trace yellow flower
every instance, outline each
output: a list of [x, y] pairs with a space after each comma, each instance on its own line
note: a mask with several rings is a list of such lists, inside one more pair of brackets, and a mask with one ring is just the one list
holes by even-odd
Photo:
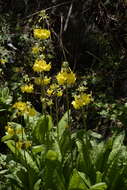
[[28, 93], [32, 93], [34, 89], [33, 86], [33, 84], [28, 84], [30, 85], [25, 85], [21, 86], [21, 90], [24, 94], [24, 92]]
[[23, 144], [23, 142], [22, 141], [18, 141], [17, 143], [16, 141], [16, 147], [17, 149], [21, 149]]
[[49, 78], [45, 77], [42, 81], [42, 85], [48, 85], [50, 82], [51, 78]]
[[45, 60], [36, 60], [33, 66], [33, 70], [36, 72], [49, 71], [50, 71], [51, 67], [51, 64], [47, 64]]
[[91, 94], [82, 93], [82, 94], [74, 96], [74, 100], [75, 99], [72, 103], [72, 104], [75, 109], [79, 109], [84, 106], [89, 104], [93, 99], [92, 100]]
[[34, 36], [35, 38], [44, 39], [48, 39], [51, 35], [51, 34], [50, 30], [37, 28], [38, 29], [34, 29]]
[[53, 90], [49, 88], [47, 91], [47, 93], [50, 97], [52, 95], [53, 91]]
[[48, 78], [47, 76], [43, 79], [39, 78], [41, 77], [36, 77], [34, 80], [35, 84], [40, 85], [48, 85], [50, 82], [51, 78]]
[[51, 84], [49, 89], [47, 90], [47, 94], [50, 96], [54, 94], [54, 92], [59, 88], [59, 84], [58, 86], [55, 82], [54, 84]]
[[37, 113], [35, 109], [30, 107], [27, 109], [27, 114], [32, 117], [36, 115]]
[[63, 95], [63, 93], [60, 89], [57, 93], [58, 98], [59, 97]]
[[5, 127], [6, 129], [8, 134], [12, 136], [16, 133], [15, 132], [14, 130], [11, 126], [7, 126]]
[[65, 72], [61, 72], [57, 74], [56, 78], [58, 82], [58, 84], [62, 85], [66, 83], [66, 79]]
[[24, 102], [18, 101], [20, 102], [16, 102], [13, 106], [13, 108], [15, 108], [19, 110], [20, 112], [25, 113], [27, 109], [27, 104]]
[[57, 80], [59, 85], [63, 85], [67, 84], [70, 85], [75, 83], [76, 79], [75, 75], [72, 71], [66, 72], [68, 71], [61, 71], [61, 72], [57, 74], [56, 78]]
[[67, 73], [67, 84], [74, 84], [76, 80], [75, 74], [71, 71], [70, 73]]
[[55, 83], [50, 85], [50, 89], [55, 90], [60, 87], [58, 86], [60, 85], [58, 85]]
[[32, 47], [32, 54], [38, 54], [40, 50], [41, 49], [37, 46], [33, 46], [35, 47]]
[[62, 96], [63, 94], [63, 93], [61, 89], [58, 84], [54, 83], [55, 84], [51, 84], [49, 90], [48, 88], [47, 93], [50, 97], [51, 95]]
[[16, 102], [13, 106], [13, 108], [16, 108], [19, 112], [19, 114], [27, 114], [28, 116], [32, 116], [31, 117], [36, 115], [37, 113], [35, 109], [29, 104], [31, 103], [20, 102]]
[[18, 129], [17, 128], [15, 132], [16, 134], [20, 134], [24, 133], [24, 129], [22, 128]]
[[17, 141], [16, 144], [16, 148], [19, 149], [26, 149], [30, 147], [31, 146], [31, 142], [29, 141]]

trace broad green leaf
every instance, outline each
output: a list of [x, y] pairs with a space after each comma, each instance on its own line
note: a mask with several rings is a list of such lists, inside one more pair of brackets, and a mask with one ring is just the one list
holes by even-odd
[[59, 144], [58, 143], [56, 139], [55, 141], [52, 145], [53, 150], [57, 152], [58, 156], [58, 159], [61, 163], [62, 160], [62, 156]]
[[46, 149], [45, 145], [39, 145], [35, 146], [32, 146], [32, 152], [34, 153], [38, 153], [44, 151]]
[[21, 163], [23, 161], [27, 163], [25, 164], [27, 164], [31, 167], [37, 172], [39, 172], [39, 170], [36, 164], [33, 160], [29, 153], [27, 151], [23, 150], [17, 150], [15, 147], [15, 142], [13, 140], [10, 140], [6, 141], [6, 143], [9, 148], [14, 154], [18, 154], [18, 156], [21, 156]]
[[7, 109], [0, 109], [0, 112], [2, 112], [6, 110]]
[[25, 168], [20, 168], [20, 169], [17, 173], [17, 175], [19, 179], [22, 183], [23, 189], [27, 189], [29, 190], [34, 189], [34, 186], [36, 182], [37, 182], [39, 178], [38, 173], [36, 173], [36, 172], [33, 168], [27, 167]]
[[90, 180], [85, 173], [81, 172], [78, 171], [79, 176], [80, 175], [84, 182], [87, 186], [88, 187], [92, 186], [91, 185]]
[[68, 124], [68, 112], [65, 112], [65, 113], [61, 119], [58, 124], [58, 136], [60, 140], [65, 130], [69, 127]]
[[77, 140], [76, 142], [76, 146], [77, 144], [79, 155], [78, 153], [77, 162], [77, 166], [79, 170], [87, 174], [89, 177], [91, 181], [91, 183], [94, 183], [96, 179], [96, 172], [95, 167], [93, 163], [93, 159], [91, 155], [92, 146], [91, 145], [89, 140], [88, 138], [86, 143], [84, 138], [84, 141], [80, 140]]
[[15, 154], [16, 153], [16, 149], [14, 145], [16, 143], [12, 140], [9, 140], [5, 142], [10, 150]]
[[28, 166], [32, 168], [37, 172], [39, 172], [39, 168], [37, 166], [35, 161], [33, 161], [32, 156], [26, 151], [22, 150], [18, 152], [22, 155], [21, 159], [22, 157], [22, 161], [23, 159], [25, 163], [26, 162], [27, 165], [30, 165]]
[[107, 187], [106, 183], [102, 183], [104, 182], [96, 184], [92, 186], [91, 186], [90, 190], [106, 190], [107, 188]]
[[62, 190], [66, 190], [65, 184], [65, 180], [63, 174], [62, 176], [62, 171], [59, 171], [55, 170], [55, 179], [57, 180], [55, 180], [57, 188], [57, 189]]
[[102, 138], [102, 135], [99, 134], [90, 130], [86, 133], [89, 133], [87, 134], [95, 138], [100, 139]]
[[1, 142], [7, 141], [8, 140], [12, 138], [12, 135], [6, 135], [1, 138]]
[[37, 142], [41, 144], [47, 141], [48, 142], [49, 142], [50, 136], [49, 136], [50, 134], [49, 133], [53, 126], [52, 120], [51, 116], [48, 115], [44, 116], [44, 115], [40, 117], [37, 122], [34, 128], [33, 132], [33, 136], [36, 140]]
[[34, 190], [40, 190], [41, 179], [39, 179], [34, 185]]
[[82, 177], [81, 178], [81, 174], [79, 175], [78, 171], [75, 169], [74, 168], [72, 175], [72, 177], [70, 179], [69, 186], [68, 190], [88, 190], [89, 188], [87, 185], [87, 183], [86, 185]]
[[123, 144], [123, 141], [125, 137], [125, 132], [121, 132], [120, 134], [116, 135], [114, 135], [113, 148], [113, 149], [117, 148]]
[[5, 177], [8, 181], [9, 178], [9, 180], [11, 183], [11, 184], [15, 185], [17, 189], [21, 190], [25, 190], [24, 189], [20, 180], [18, 180], [20, 179], [16, 177], [18, 176], [16, 176], [12, 173], [13, 174], [9, 174], [5, 175]]
[[70, 135], [70, 134], [69, 130], [65, 130], [63, 133], [63, 135], [62, 135], [59, 143], [60, 149], [62, 155], [63, 157], [66, 153], [67, 152], [71, 152], [72, 150], [72, 142], [70, 138], [71, 138]]
[[[7, 173], [9, 171], [6, 169], [1, 171], [0, 170], [0, 175], [3, 175]], [[0, 167], [0, 169], [1, 169], [1, 168]]]
[[22, 185], [24, 189], [27, 188], [29, 189], [29, 184], [28, 175], [27, 171], [23, 168], [24, 169], [21, 168], [17, 173], [17, 175], [22, 184]]

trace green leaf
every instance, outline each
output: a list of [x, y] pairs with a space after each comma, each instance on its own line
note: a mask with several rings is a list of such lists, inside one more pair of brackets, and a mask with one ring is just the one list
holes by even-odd
[[2, 112], [6, 110], [7, 109], [0, 109], [0, 112]]
[[34, 190], [40, 190], [41, 179], [39, 179], [34, 185]]
[[96, 183], [98, 183], [102, 182], [102, 173], [99, 171], [97, 171], [96, 174]]
[[46, 155], [46, 159], [51, 161], [55, 161], [58, 160], [58, 153], [53, 150], [48, 150], [47, 154]]
[[63, 156], [67, 153], [65, 152], [71, 152], [72, 150], [71, 151], [72, 147], [72, 145], [71, 147], [72, 142], [69, 136], [70, 134], [68, 133], [71, 133], [67, 130], [65, 131], [64, 131], [62, 136], [61, 137], [59, 144], [62, 156]]
[[58, 135], [59, 139], [61, 139], [64, 132], [69, 126], [68, 125], [68, 112], [65, 112], [65, 113], [61, 119], [58, 124]]
[[28, 189], [29, 190], [34, 189], [34, 186], [36, 182], [37, 182], [39, 177], [38, 174], [39, 173], [35, 173], [37, 172], [32, 168], [28, 167], [24, 168], [20, 168], [20, 169], [17, 173], [17, 175], [19, 179], [22, 183], [23, 189]]
[[62, 156], [59, 144], [56, 139], [55, 141], [52, 145], [53, 150], [57, 152], [58, 156], [58, 159], [61, 163], [62, 159]]
[[75, 169], [74, 168], [72, 175], [72, 177], [71, 177], [68, 190], [88, 190], [89, 187], [86, 185], [82, 177], [81, 178], [81, 173], [80, 171], [80, 176], [77, 170]]
[[125, 132], [121, 132], [121, 133], [117, 135], [115, 133], [114, 138], [113, 145], [113, 149], [120, 147], [123, 143], [125, 136]]
[[37, 122], [34, 128], [33, 132], [33, 136], [38, 143], [41, 144], [47, 141], [48, 143], [50, 139], [50, 133], [49, 133], [53, 126], [52, 120], [51, 116], [48, 115], [44, 116], [44, 115], [40, 117]]
[[55, 170], [55, 180], [54, 180], [56, 184], [56, 186], [58, 190], [66, 190], [65, 184], [65, 180], [63, 174], [62, 176], [62, 171], [59, 171]]
[[88, 135], [89, 135], [95, 138], [100, 139], [102, 138], [102, 135], [99, 134], [90, 130], [88, 131]]
[[31, 156], [27, 151], [23, 150], [17, 150], [15, 147], [15, 142], [13, 140], [9, 140], [7, 141], [6, 142], [6, 143], [9, 148], [14, 154], [18, 154], [19, 158], [20, 156], [21, 161], [22, 163], [22, 161], [28, 165], [30, 165], [28, 166], [32, 168], [37, 172], [39, 172], [39, 170], [36, 164], [33, 160]]
[[30, 168], [32, 168], [37, 172], [39, 172], [39, 170], [37, 166], [35, 160], [34, 162], [31, 156], [27, 151], [22, 150], [18, 152], [21, 154], [22, 157], [20, 158], [25, 161], [27, 165], [29, 165]]
[[96, 184], [92, 186], [91, 186], [90, 190], [106, 190], [107, 188], [107, 187], [106, 183], [102, 183], [104, 182]]
[[10, 150], [15, 154], [16, 153], [16, 149], [14, 145], [16, 143], [12, 140], [9, 140], [5, 142]]
[[8, 140], [12, 138], [12, 135], [6, 135], [1, 138], [1, 142], [7, 141]]
[[84, 182], [87, 186], [88, 187], [92, 186], [91, 185], [90, 180], [85, 173], [81, 172], [78, 171], [79, 176], [80, 175]]
[[81, 139], [76, 141], [76, 143], [78, 150], [79, 153], [77, 159], [77, 165], [79, 170], [87, 174], [89, 177], [91, 181], [91, 183], [95, 183], [96, 177], [96, 172], [95, 167], [93, 163], [93, 159], [91, 155], [91, 153], [92, 147], [88, 137], [87, 135], [87, 142], [86, 140], [86, 136], [83, 142]]
[[34, 153], [38, 153], [43, 151], [47, 148], [43, 145], [36, 145], [38, 146], [33, 146], [32, 149], [33, 154]]

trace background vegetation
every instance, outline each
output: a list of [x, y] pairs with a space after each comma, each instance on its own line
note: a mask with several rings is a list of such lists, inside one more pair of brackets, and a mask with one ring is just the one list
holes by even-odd
[[[126, 189], [126, 163], [126, 143], [127, 139], [126, 135], [127, 116], [127, 65], [127, 0], [69, 0], [62, 1], [58, 0], [10, 0], [1, 0], [0, 3], [0, 127], [0, 136], [2, 139], [0, 143], [1, 161], [0, 170], [1, 168], [0, 179], [3, 182], [3, 174], [5, 174], [5, 180], [3, 184], [1, 182], [1, 188], [6, 189], [8, 184], [12, 190], [25, 189], [35, 190], [42, 189], [55, 189], [62, 190], [67, 189], [72, 190], [76, 189], [107, 190]], [[34, 94], [22, 93], [20, 87], [26, 83], [33, 83], [35, 78], [39, 76], [32, 69], [33, 64], [37, 56], [45, 56], [46, 61], [52, 63], [52, 69], [47, 76], [53, 78], [50, 80], [55, 81], [55, 75], [60, 71], [63, 62], [68, 62], [71, 69], [76, 75], [76, 83], [66, 91], [66, 87], [62, 87], [63, 92], [63, 96], [58, 98], [56, 103], [55, 95], [51, 97], [54, 104], [51, 109], [46, 105], [45, 112], [46, 118], [39, 114], [42, 112], [42, 105], [40, 102], [40, 95], [43, 90], [36, 85]], [[32, 147], [27, 150], [16, 150], [15, 142], [17, 142], [14, 136], [9, 137], [5, 128], [8, 123], [16, 128], [25, 128], [25, 139], [33, 142]], [[79, 92], [78, 86], [83, 87], [88, 94], [92, 94], [93, 101], [85, 108], [84, 113], [74, 109], [71, 103], [66, 102], [73, 102], [73, 96]], [[20, 100], [30, 102], [30, 106], [34, 106], [38, 114], [37, 118], [27, 118], [23, 115], [17, 118], [16, 113], [13, 108], [14, 103]], [[33, 34], [33, 30], [39, 27], [51, 30], [51, 37], [49, 40], [42, 42], [34, 38]], [[32, 47], [35, 45], [45, 46], [45, 50], [37, 55], [32, 54]], [[41, 129], [38, 126], [46, 125], [48, 130], [41, 131], [42, 137], [39, 134]], [[71, 120], [71, 129], [65, 129], [68, 124], [65, 120]], [[27, 179], [29, 186], [25, 180], [25, 176], [30, 176], [32, 172], [32, 178]], [[69, 109], [71, 109], [71, 118], [68, 119]], [[17, 165], [17, 171], [13, 170], [13, 165]], [[60, 125], [61, 132], [55, 129]], [[51, 175], [53, 178], [53, 182], [49, 183]], [[15, 186], [11, 186], [12, 182], [15, 182]], [[42, 140], [46, 136], [46, 142]], [[31, 128], [31, 123], [33, 123], [33, 128]], [[52, 171], [48, 172], [52, 167]], [[64, 175], [68, 172], [68, 176]], [[64, 133], [64, 138], [61, 137]], [[15, 161], [12, 164], [11, 160]], [[38, 178], [34, 179], [35, 175]], [[64, 114], [63, 120], [61, 119]]]

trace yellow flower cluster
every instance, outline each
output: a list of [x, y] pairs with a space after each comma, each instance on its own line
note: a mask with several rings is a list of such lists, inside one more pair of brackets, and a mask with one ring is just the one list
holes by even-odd
[[28, 84], [30, 85], [25, 85], [21, 86], [21, 90], [24, 94], [24, 92], [28, 93], [32, 93], [34, 91], [33, 84]]
[[62, 97], [63, 93], [60, 87], [58, 87], [60, 86], [56, 84], [52, 84], [51, 86], [50, 84], [50, 88], [47, 90], [47, 94], [50, 96], [55, 94], [60, 97], [61, 95]]
[[29, 148], [32, 144], [31, 145], [31, 141], [17, 141], [16, 144], [16, 148], [19, 149], [25, 149]]
[[70, 85], [74, 84], [76, 80], [76, 77], [74, 73], [70, 70], [71, 71], [65, 71], [63, 70], [57, 74], [56, 78], [58, 82], [59, 85], [66, 85], [64, 84]]
[[51, 67], [51, 64], [47, 64], [45, 60], [36, 60], [33, 66], [33, 70], [36, 72], [49, 71], [50, 71]]
[[24, 112], [26, 111], [27, 104], [24, 102], [18, 101], [20, 102], [16, 102], [13, 106], [13, 108], [15, 108], [19, 110], [19, 111], [23, 113]]
[[11, 136], [14, 136], [12, 135], [17, 134], [18, 135], [19, 134], [23, 134], [21, 133], [25, 130], [21, 128], [15, 128], [15, 130], [12, 126], [8, 125], [9, 126], [5, 126], [5, 130], [6, 129], [8, 134]]
[[50, 30], [37, 28], [38, 29], [34, 29], [34, 37], [37, 38], [44, 40], [44, 39], [48, 39], [51, 35], [51, 34]]
[[92, 100], [91, 94], [89, 94], [83, 93], [79, 95], [75, 95], [74, 98], [75, 99], [72, 103], [72, 104], [75, 109], [79, 109], [84, 106], [89, 104], [93, 99]]
[[38, 85], [48, 85], [50, 82], [51, 78], [49, 77], [48, 79], [47, 75], [44, 79], [39, 78], [41, 77], [36, 77], [34, 80], [35, 84]]
[[19, 112], [19, 114], [27, 114], [28, 116], [32, 116], [31, 117], [36, 115], [36, 110], [32, 107], [26, 103], [24, 102], [18, 101], [20, 102], [16, 102], [13, 106], [13, 108], [17, 109]]

